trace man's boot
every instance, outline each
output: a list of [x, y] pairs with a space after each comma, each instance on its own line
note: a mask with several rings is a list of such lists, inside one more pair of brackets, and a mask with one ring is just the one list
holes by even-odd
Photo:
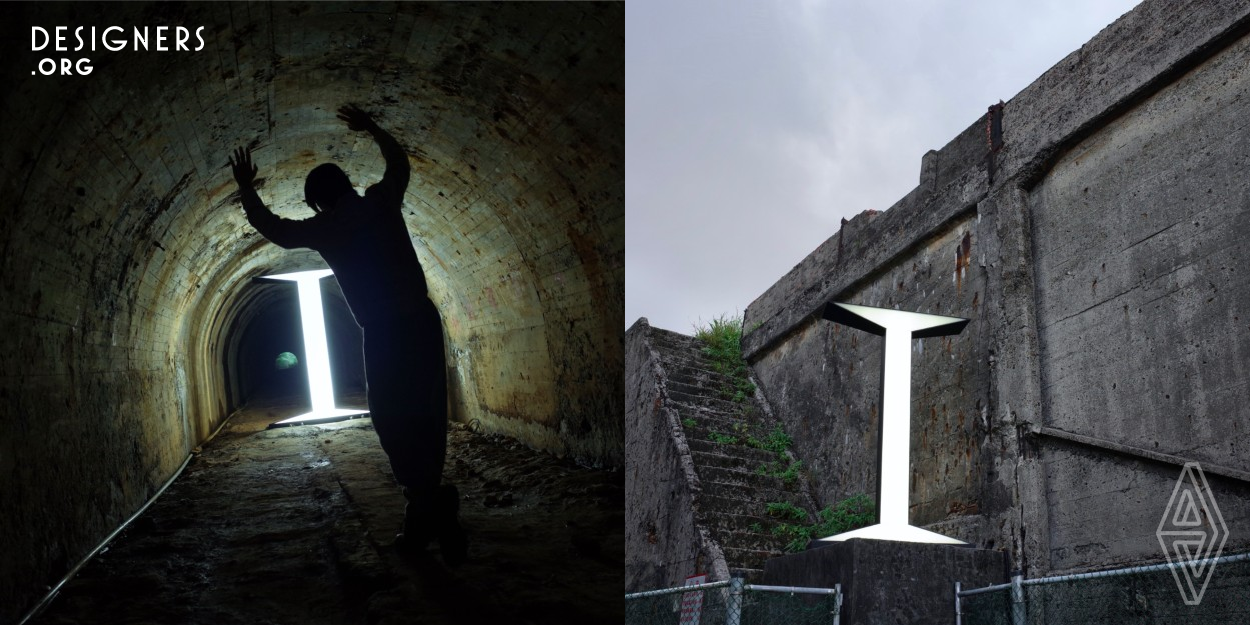
[[454, 485], [444, 484], [437, 490], [435, 511], [436, 517], [435, 531], [443, 559], [447, 566], [454, 567], [464, 563], [467, 559], [467, 536], [459, 521], [458, 515], [459, 507], [459, 495], [458, 490]]
[[425, 551], [435, 536], [435, 519], [431, 512], [431, 508], [434, 503], [432, 496], [421, 497], [411, 490], [405, 487], [403, 493], [407, 501], [402, 532], [396, 535], [395, 548], [403, 555], [415, 555]]

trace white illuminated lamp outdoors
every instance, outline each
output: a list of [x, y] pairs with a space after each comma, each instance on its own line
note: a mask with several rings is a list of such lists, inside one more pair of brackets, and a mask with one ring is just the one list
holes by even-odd
[[258, 277], [262, 281], [292, 281], [297, 283], [305, 351], [305, 356], [312, 407], [311, 412], [270, 424], [269, 428], [338, 421], [368, 414], [366, 410], [337, 408], [335, 403], [321, 297], [320, 279], [334, 274], [331, 269], [324, 269]]
[[823, 318], [884, 337], [881, 414], [879, 443], [880, 465], [878, 476], [878, 524], [820, 539], [830, 541], [842, 541], [854, 538], [861, 538], [926, 543], [967, 544], [961, 541], [908, 524], [910, 460], [910, 427], [911, 339], [959, 334], [968, 323], [966, 319], [831, 302], [824, 307]]

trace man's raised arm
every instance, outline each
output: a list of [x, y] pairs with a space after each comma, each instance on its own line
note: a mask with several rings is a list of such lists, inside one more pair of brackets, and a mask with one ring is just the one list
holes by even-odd
[[258, 169], [252, 162], [248, 151], [241, 147], [236, 149], [229, 162], [235, 179], [239, 186], [240, 198], [250, 224], [268, 240], [286, 249], [309, 246], [302, 231], [300, 222], [283, 219], [273, 214], [264, 204], [254, 187], [254, 182]]
[[377, 125], [369, 114], [351, 104], [340, 108], [338, 112], [338, 118], [346, 122], [350, 130], [369, 132], [378, 144], [386, 162], [386, 167], [383, 178], [379, 185], [385, 188], [396, 200], [401, 200], [408, 184], [410, 176], [410, 166], [406, 153], [394, 137]]

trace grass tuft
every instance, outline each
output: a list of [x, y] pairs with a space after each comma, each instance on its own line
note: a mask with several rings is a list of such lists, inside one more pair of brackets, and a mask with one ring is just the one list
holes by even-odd
[[793, 445], [793, 440], [784, 431], [781, 425], [777, 424], [763, 439], [759, 439], [752, 436], [748, 435], [746, 441], [748, 446], [764, 450], [778, 455], [780, 459], [784, 460], [784, 453]]
[[695, 328], [695, 338], [704, 343], [703, 353], [710, 358], [715, 369], [729, 378], [730, 382], [719, 390], [723, 398], [738, 403], [745, 403], [755, 393], [755, 386], [749, 381], [748, 370], [741, 351], [742, 317], [723, 315], [710, 320], [709, 325]]
[[779, 461], [767, 463], [760, 466], [756, 469], [756, 474], [782, 479], [787, 486], [793, 486], [801, 475], [802, 465], [802, 461], [797, 460], [789, 462], [787, 466], [783, 461]]
[[807, 520], [807, 512], [791, 503], [787, 502], [771, 502], [766, 505], [767, 514], [772, 517], [784, 520], [803, 521]]

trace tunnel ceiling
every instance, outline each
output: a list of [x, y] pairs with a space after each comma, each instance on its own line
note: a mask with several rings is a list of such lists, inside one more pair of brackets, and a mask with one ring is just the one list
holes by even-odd
[[[4, 324], [25, 329], [5, 338], [22, 356], [3, 372], [12, 387], [37, 374], [66, 387], [83, 412], [117, 410], [96, 405], [123, 402], [132, 409], [156, 411], [191, 446], [225, 416], [221, 353], [233, 323], [245, 315], [255, 275], [325, 266], [315, 253], [283, 250], [262, 239], [246, 222], [226, 163], [235, 145], [252, 146], [261, 197], [279, 216], [311, 217], [301, 198], [305, 173], [321, 162], [339, 163], [360, 189], [379, 180], [385, 164], [368, 134], [349, 131], [333, 112], [349, 101], [366, 109], [405, 146], [413, 172], [403, 211], [448, 336], [455, 415], [548, 450], [606, 464], [621, 463], [621, 329], [623, 325], [623, 4], [212, 3], [188, 5], [52, 4], [11, 7], [6, 45], [6, 92], [1, 101], [3, 196], [16, 200], [2, 212]], [[70, 26], [69, 47], [75, 26], [122, 26], [128, 42], [135, 26], [205, 26], [200, 51], [31, 51], [30, 26]], [[93, 70], [86, 76], [32, 76], [40, 58], [90, 58]], [[83, 371], [121, 376], [85, 381]]]

